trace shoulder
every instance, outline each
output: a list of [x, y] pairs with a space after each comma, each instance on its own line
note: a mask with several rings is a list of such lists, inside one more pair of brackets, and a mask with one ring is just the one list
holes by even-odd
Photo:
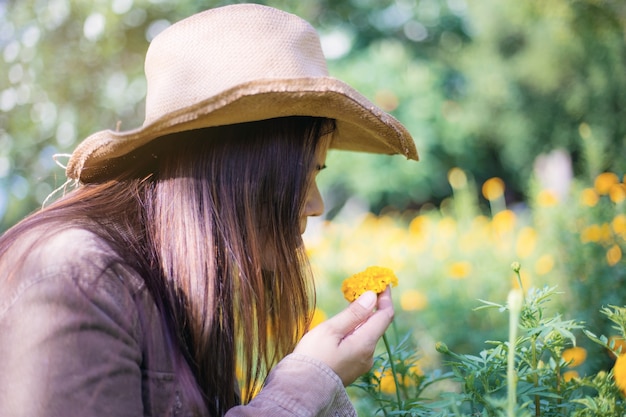
[[84, 227], [72, 226], [56, 226], [52, 224], [34, 228], [23, 234], [4, 255], [0, 262], [0, 315], [26, 294], [41, 294], [41, 296], [58, 297], [58, 302], [70, 302], [82, 299], [95, 303], [112, 303], [109, 307], [118, 309], [126, 307], [135, 294], [144, 290], [143, 280], [134, 270], [124, 263], [119, 255], [106, 241]]
[[[157, 316], [153, 328], [147, 329], [156, 310], [142, 283], [141, 277], [121, 259], [107, 243], [92, 232], [79, 227], [46, 228], [33, 229], [19, 238], [0, 263], [0, 370], [0, 415], [7, 415], [97, 415], [142, 415], [143, 386], [146, 334], [160, 342], [157, 353], [166, 354]], [[170, 362], [156, 362], [160, 369], [171, 370]], [[23, 401], [24, 395], [35, 396], [37, 401]]]

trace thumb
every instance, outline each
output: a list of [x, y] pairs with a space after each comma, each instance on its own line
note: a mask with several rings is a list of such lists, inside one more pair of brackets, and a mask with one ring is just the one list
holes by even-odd
[[372, 313], [377, 301], [377, 295], [372, 291], [367, 291], [352, 303], [344, 310], [335, 316], [332, 320], [334, 329], [340, 333], [342, 337], [351, 332], [368, 318]]

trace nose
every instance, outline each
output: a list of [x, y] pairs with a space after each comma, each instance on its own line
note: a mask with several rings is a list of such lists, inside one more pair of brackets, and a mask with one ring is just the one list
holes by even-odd
[[308, 191], [304, 209], [304, 213], [305, 218], [311, 216], [319, 216], [323, 214], [324, 210], [324, 202], [318, 187], [314, 180]]

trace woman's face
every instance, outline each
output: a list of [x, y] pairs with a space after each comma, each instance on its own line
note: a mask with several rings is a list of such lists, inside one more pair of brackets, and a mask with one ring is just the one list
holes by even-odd
[[303, 234], [306, 228], [308, 216], [319, 216], [323, 214], [324, 210], [324, 203], [316, 182], [317, 175], [321, 170], [325, 168], [326, 155], [331, 141], [332, 133], [322, 137], [318, 143], [315, 157], [314, 170], [307, 193], [303, 212], [302, 212], [300, 220], [300, 233]]

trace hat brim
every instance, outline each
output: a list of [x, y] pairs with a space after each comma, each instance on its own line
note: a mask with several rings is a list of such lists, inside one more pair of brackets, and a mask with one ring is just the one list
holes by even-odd
[[412, 137], [402, 124], [345, 83], [331, 77], [315, 77], [311, 78], [257, 80], [234, 87], [210, 98], [167, 114], [136, 129], [122, 132], [105, 130], [93, 134], [80, 143], [71, 156], [66, 169], [67, 176], [85, 183], [94, 178], [100, 178], [102, 173], [106, 171], [107, 161], [124, 155], [159, 137], [174, 133], [202, 128], [249, 122], [288, 116], [311, 116], [332, 118], [336, 120], [336, 128], [331, 145], [334, 149], [386, 154], [402, 154], [408, 159], [418, 160], [418, 155]]

